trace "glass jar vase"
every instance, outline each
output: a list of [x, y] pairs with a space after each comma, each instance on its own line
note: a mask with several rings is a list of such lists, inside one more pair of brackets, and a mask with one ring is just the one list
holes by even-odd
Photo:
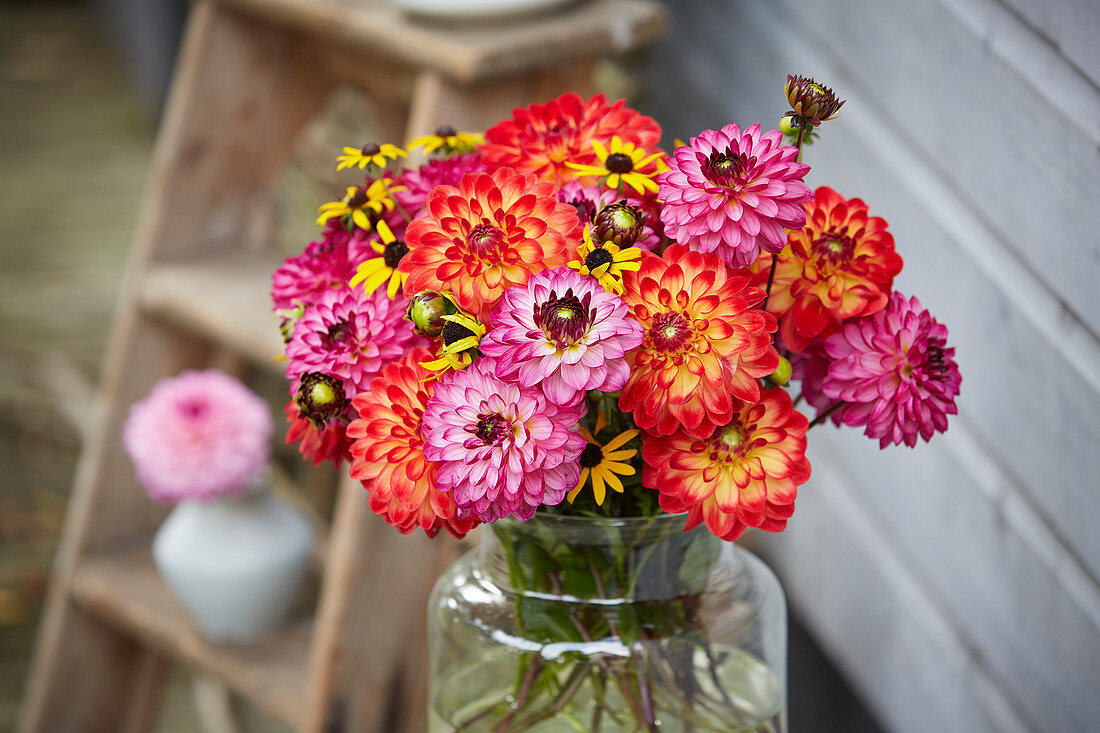
[[619, 519], [568, 517], [540, 513], [527, 523], [507, 519], [481, 528], [481, 546], [458, 559], [438, 581], [429, 606], [431, 663], [430, 732], [499, 733], [578, 731], [669, 733], [786, 731], [786, 605], [775, 575], [749, 551], [713, 537], [703, 526], [684, 533], [684, 516]]

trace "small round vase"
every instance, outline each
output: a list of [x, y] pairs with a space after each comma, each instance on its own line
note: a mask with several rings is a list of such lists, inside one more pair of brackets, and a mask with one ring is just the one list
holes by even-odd
[[536, 514], [529, 522], [505, 520], [481, 528], [481, 548], [458, 559], [438, 581], [429, 608], [431, 733], [534, 733], [658, 731], [662, 733], [784, 733], [786, 729], [786, 605], [780, 585], [771, 570], [746, 549], [717, 539], [701, 526], [685, 533], [683, 515], [619, 520]]
[[157, 568], [194, 621], [202, 637], [218, 643], [254, 643], [278, 628], [292, 611], [307, 575], [315, 531], [311, 523], [298, 509], [272, 495], [266, 488], [258, 487], [242, 498], [180, 502], [158, 529], [152, 545], [153, 557]]

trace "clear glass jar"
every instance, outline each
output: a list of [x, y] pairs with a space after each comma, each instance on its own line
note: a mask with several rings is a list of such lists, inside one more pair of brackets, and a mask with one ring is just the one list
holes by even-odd
[[694, 733], [755, 731], [786, 732], [786, 607], [781, 587], [771, 570], [747, 550], [717, 539], [702, 527], [683, 532], [684, 516], [620, 519], [566, 517], [540, 513], [527, 523], [507, 519], [481, 528], [481, 546], [458, 559], [437, 582], [429, 607], [431, 661], [430, 732], [545, 733], [568, 731]]

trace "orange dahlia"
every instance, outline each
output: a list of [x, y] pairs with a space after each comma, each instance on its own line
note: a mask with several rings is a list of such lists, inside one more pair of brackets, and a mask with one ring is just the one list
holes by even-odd
[[734, 397], [754, 403], [760, 396], [759, 378], [774, 372], [780, 360], [770, 338], [776, 327], [775, 317], [753, 307], [763, 299], [765, 292], [749, 284], [751, 274], [746, 270], [727, 270], [718, 254], [695, 252], [675, 243], [660, 257], [646, 253], [637, 272], [625, 272], [623, 299], [630, 308], [630, 314], [646, 330], [642, 345], [626, 355], [632, 372], [619, 398], [620, 409], [632, 412], [637, 426], [655, 435], [670, 435], [681, 429], [697, 438], [707, 438], [715, 427], [729, 423], [736, 409]]
[[687, 530], [704, 522], [712, 533], [725, 540], [734, 541], [750, 526], [774, 532], [782, 531], [793, 511], [798, 486], [810, 479], [811, 467], [805, 455], [808, 420], [794, 409], [790, 396], [783, 388], [774, 388], [763, 393], [758, 402], [739, 402], [731, 421], [702, 440], [682, 431], [667, 437], [648, 437], [643, 444], [643, 484], [658, 488], [660, 506], [668, 513], [687, 512]]
[[587, 175], [570, 167], [566, 164], [597, 165], [599, 161], [593, 142], [609, 147], [614, 136], [619, 136], [622, 142], [646, 149], [648, 153], [659, 153], [657, 145], [661, 137], [661, 128], [655, 120], [626, 106], [623, 99], [610, 104], [602, 93], [585, 102], [577, 93], [567, 93], [544, 104], [535, 104], [514, 110], [512, 118], [504, 120], [485, 132], [485, 141], [479, 148], [483, 161], [490, 169], [502, 166], [507, 166], [534, 173], [540, 180], [552, 182], [559, 186], [580, 179], [587, 185], [597, 185], [600, 176]]
[[[803, 351], [815, 336], [836, 332], [844, 319], [872, 314], [885, 306], [891, 293], [894, 278], [902, 269], [902, 259], [895, 251], [893, 238], [884, 219], [868, 215], [868, 206], [859, 198], [846, 200], [830, 187], [817, 188], [813, 201], [806, 203], [806, 223], [804, 229], [789, 231], [787, 244], [779, 254], [767, 310], [779, 317], [781, 338], [786, 347], [797, 352]], [[772, 263], [772, 255], [763, 252], [753, 266], [755, 286], [765, 286]]]
[[443, 528], [459, 539], [479, 523], [472, 516], [460, 517], [452, 495], [438, 489], [436, 483], [437, 464], [424, 457], [421, 421], [425, 407], [433, 389], [433, 383], [427, 380], [432, 373], [418, 364], [432, 358], [426, 350], [418, 348], [409, 352], [402, 360], [388, 364], [379, 376], [372, 381], [370, 391], [359, 394], [353, 399], [352, 406], [359, 416], [347, 427], [347, 437], [352, 440], [350, 475], [361, 482], [370, 493], [369, 504], [371, 509], [404, 534], [412, 533], [418, 525], [432, 538]]
[[484, 319], [504, 291], [511, 286], [525, 284], [532, 274], [541, 270], [563, 266], [575, 253], [581, 237], [578, 219], [573, 206], [559, 202], [554, 184], [536, 181], [535, 176], [503, 167], [490, 174], [471, 173], [464, 176], [457, 186], [438, 185], [428, 197], [423, 215], [408, 226], [405, 239], [410, 251], [400, 262], [398, 270], [409, 275], [405, 285], [406, 298], [424, 290], [451, 291], [459, 307]]

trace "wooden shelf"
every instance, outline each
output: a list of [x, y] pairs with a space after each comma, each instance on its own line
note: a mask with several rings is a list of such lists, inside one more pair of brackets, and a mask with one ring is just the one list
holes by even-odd
[[271, 275], [281, 262], [268, 255], [242, 253], [197, 261], [153, 265], [141, 283], [140, 300], [143, 310], [196, 333], [201, 334], [247, 357], [277, 373], [285, 373], [285, 364], [274, 359], [282, 355], [284, 346], [278, 328], [278, 319], [270, 310], [270, 295]]
[[309, 29], [320, 37], [342, 41], [361, 47], [387, 60], [420, 68], [426, 67], [464, 83], [542, 68], [561, 62], [628, 51], [652, 41], [664, 33], [667, 12], [657, 0], [591, 0], [541, 15], [508, 19], [453, 22], [423, 20], [410, 17], [386, 2], [365, 0], [219, 0], [225, 4], [291, 27]]
[[76, 603], [93, 615], [137, 638], [171, 659], [188, 664], [220, 680], [260, 709], [296, 727], [305, 705], [304, 699], [308, 685], [307, 671], [312, 619], [305, 617], [261, 643], [250, 645], [211, 645], [197, 635], [189, 618], [156, 570], [151, 557], [151, 537], [147, 536], [111, 551], [93, 555], [82, 560], [73, 578], [70, 593]]

